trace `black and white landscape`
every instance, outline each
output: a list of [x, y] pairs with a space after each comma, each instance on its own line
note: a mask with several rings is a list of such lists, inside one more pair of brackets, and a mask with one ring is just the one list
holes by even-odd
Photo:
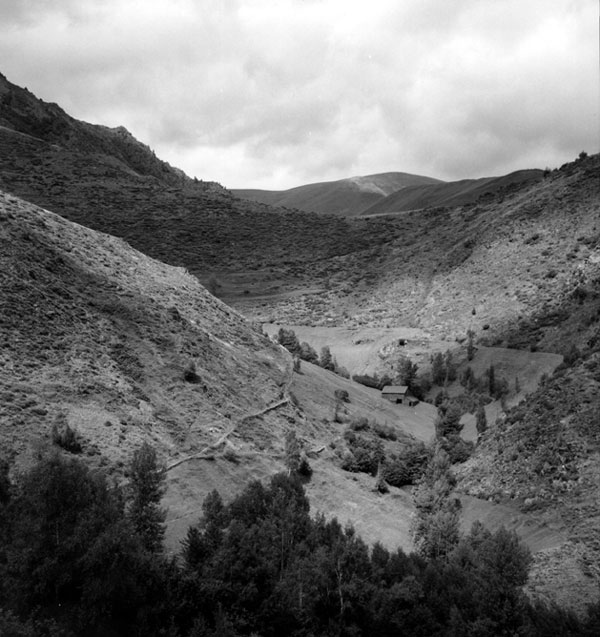
[[596, 635], [600, 630], [600, 154], [596, 154], [597, 56], [597, 9], [594, 3], [465, 3], [421, 2], [364, 4], [326, 0], [207, 2], [65, 2], [4, 3], [0, 11], [0, 372], [0, 634], [20, 637], [90, 635], [297, 635]]

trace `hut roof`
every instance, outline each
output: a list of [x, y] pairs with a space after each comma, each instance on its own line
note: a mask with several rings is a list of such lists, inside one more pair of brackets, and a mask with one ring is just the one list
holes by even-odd
[[408, 386], [401, 386], [387, 385], [389, 386], [385, 386], [382, 390], [382, 393], [387, 394], [406, 394], [408, 391]]

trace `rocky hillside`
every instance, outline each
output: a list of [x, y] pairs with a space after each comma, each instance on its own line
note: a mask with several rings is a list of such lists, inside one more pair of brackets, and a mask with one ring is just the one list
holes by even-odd
[[534, 516], [549, 529], [562, 528], [565, 533], [565, 543], [536, 554], [536, 565], [530, 587], [532, 593], [544, 599], [550, 598], [581, 609], [596, 596], [600, 573], [600, 472], [600, 427], [598, 423], [600, 408], [600, 329], [596, 320], [594, 337], [588, 340], [587, 346], [564, 364], [525, 401], [511, 409], [487, 431], [475, 455], [460, 468], [459, 489], [464, 493], [518, 509]]
[[398, 190], [410, 187], [417, 187], [440, 183], [438, 179], [399, 172], [391, 172], [364, 176], [360, 176], [334, 181], [309, 184], [282, 191], [276, 191], [245, 189], [232, 190], [238, 197], [275, 206], [293, 208], [309, 212], [314, 212], [352, 217], [361, 214], [375, 204]]
[[0, 72], [0, 126], [9, 130], [19, 132], [29, 137], [51, 145], [57, 145], [73, 152], [96, 156], [108, 156], [123, 169], [141, 176], [153, 177], [165, 184], [179, 185], [190, 180], [182, 171], [157, 158], [151, 149], [137, 140], [123, 127], [112, 128], [94, 125], [74, 119], [55, 103], [47, 103], [37, 98], [27, 90], [11, 83]]
[[[600, 266], [600, 155], [574, 161], [553, 172], [541, 181], [490, 201], [451, 209], [442, 208], [404, 214], [390, 224], [389, 240], [335, 260], [335, 266], [327, 270], [324, 263], [312, 263], [313, 284], [322, 285], [318, 293], [275, 299], [269, 306], [269, 316], [282, 323], [360, 326], [407, 326], [430, 330], [439, 337], [450, 339], [463, 338], [469, 328], [491, 343], [503, 344], [505, 332], [515, 326], [510, 341], [514, 343], [519, 330], [525, 330], [530, 337], [536, 330], [535, 343], [540, 339], [545, 326], [550, 328], [553, 323], [552, 315], [570, 302], [576, 289], [584, 290], [597, 277]], [[245, 312], [260, 314], [260, 305], [250, 296], [238, 302]]]
[[49, 441], [70, 427], [76, 432], [83, 452], [93, 461], [121, 467], [141, 440], [151, 440], [168, 464], [205, 448], [222, 447], [230, 431], [240, 420], [269, 408], [264, 418], [277, 428], [291, 412], [286, 391], [290, 378], [290, 357], [258, 332], [240, 315], [214, 298], [185, 269], [166, 266], [130, 248], [122, 240], [86, 229], [4, 193], [0, 197], [0, 340], [0, 453], [26, 463], [36, 440]]

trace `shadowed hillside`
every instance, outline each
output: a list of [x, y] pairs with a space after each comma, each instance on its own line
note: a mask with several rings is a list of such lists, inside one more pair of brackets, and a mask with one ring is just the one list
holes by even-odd
[[355, 216], [362, 213], [397, 190], [406, 188], [439, 183], [438, 179], [398, 172], [392, 172], [365, 176], [360, 176], [339, 180], [305, 185], [282, 191], [243, 189], [232, 190], [234, 194], [242, 198], [275, 206], [294, 208], [305, 211], [346, 216]]

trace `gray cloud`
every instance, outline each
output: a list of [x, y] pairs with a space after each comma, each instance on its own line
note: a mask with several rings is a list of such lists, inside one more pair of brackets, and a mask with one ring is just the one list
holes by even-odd
[[442, 0], [380, 1], [368, 4], [354, 0], [151, 0], [94, 0], [83, 3], [72, 0], [5, 0], [0, 6], [0, 57], [6, 77], [50, 101], [56, 101], [77, 118], [109, 125], [124, 125], [169, 161], [197, 177], [216, 180], [228, 186], [284, 188], [312, 181], [392, 170], [409, 171], [448, 179], [503, 173], [523, 167], [557, 165], [575, 156], [582, 149], [595, 151], [597, 124], [597, 7], [591, 2], [498, 0], [492, 3], [470, 0], [453, 3]]

